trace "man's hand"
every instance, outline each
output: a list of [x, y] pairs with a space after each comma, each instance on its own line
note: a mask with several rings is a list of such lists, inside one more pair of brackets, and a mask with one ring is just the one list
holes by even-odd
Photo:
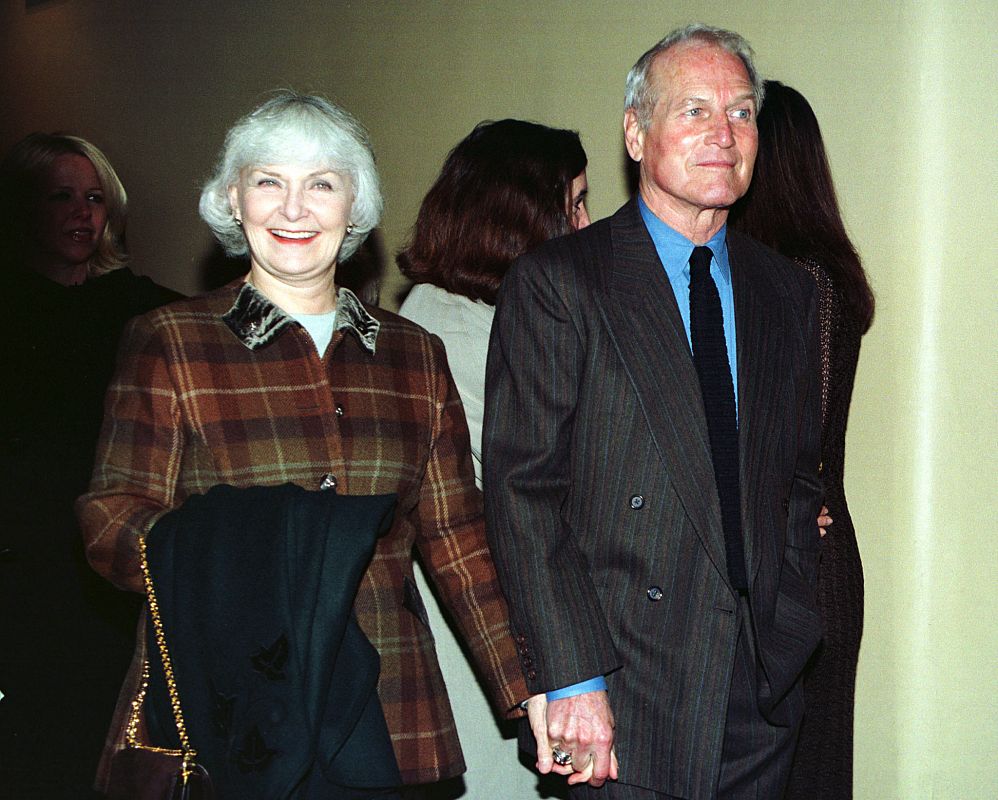
[[[550, 701], [546, 707], [546, 740], [542, 751], [542, 741], [538, 736], [538, 771], [551, 771], [569, 775], [568, 784], [587, 783], [595, 787], [602, 786], [607, 778], [616, 779], [618, 770], [617, 759], [612, 749], [614, 737], [614, 719], [605, 691], [595, 691]], [[555, 747], [572, 754], [571, 766], [560, 767], [553, 763], [551, 751]], [[531, 723], [537, 737], [537, 730], [531, 716]]]

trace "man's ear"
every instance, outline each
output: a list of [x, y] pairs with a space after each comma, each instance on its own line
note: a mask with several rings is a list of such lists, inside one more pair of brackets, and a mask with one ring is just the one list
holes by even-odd
[[643, 156], [644, 130], [639, 122], [637, 113], [635, 109], [631, 108], [625, 111], [623, 121], [624, 135], [625, 143], [629, 156], [636, 162], [640, 162]]

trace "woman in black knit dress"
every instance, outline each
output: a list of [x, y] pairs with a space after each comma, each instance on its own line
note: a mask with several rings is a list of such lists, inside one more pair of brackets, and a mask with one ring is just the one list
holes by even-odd
[[825, 636], [805, 675], [806, 709], [786, 799], [818, 800], [852, 797], [853, 721], [856, 670], [863, 623], [863, 580], [861, 560], [843, 488], [843, 468], [846, 425], [862, 336], [871, 326], [875, 301], [859, 258], [843, 225], [817, 119], [803, 95], [776, 81], [767, 81], [764, 105], [758, 119], [759, 147], [751, 189], [732, 211], [729, 223], [797, 262], [814, 276], [819, 289], [822, 366], [822, 473], [829, 516], [834, 520], [823, 540], [817, 596], [824, 623]]

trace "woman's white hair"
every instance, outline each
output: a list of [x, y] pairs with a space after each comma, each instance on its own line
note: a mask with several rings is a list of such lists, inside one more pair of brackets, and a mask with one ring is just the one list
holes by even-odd
[[755, 95], [756, 113], [761, 109], [765, 92], [764, 81], [754, 65], [754, 54], [750, 45], [740, 34], [701, 23], [693, 23], [673, 31], [657, 43], [640, 57], [629, 72], [626, 81], [624, 111], [634, 109], [640, 126], [646, 130], [651, 122], [653, 112], [658, 99], [658, 89], [648, 80], [652, 65], [658, 56], [676, 45], [694, 41], [718, 46], [738, 57], [744, 64]]
[[221, 155], [212, 175], [203, 187], [199, 204], [200, 213], [230, 257], [247, 255], [247, 243], [241, 227], [237, 224], [229, 199], [229, 188], [237, 183], [241, 169], [247, 167], [290, 163], [316, 165], [350, 177], [353, 195], [350, 219], [352, 227], [341, 247], [338, 260], [343, 261], [353, 254], [379, 222], [383, 206], [380, 184], [367, 131], [351, 114], [322, 97], [281, 90], [253, 111], [236, 122], [226, 135]]

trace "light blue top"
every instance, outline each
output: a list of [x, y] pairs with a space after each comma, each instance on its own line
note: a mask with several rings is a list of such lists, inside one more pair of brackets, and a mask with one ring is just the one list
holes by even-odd
[[290, 315], [305, 328], [316, 346], [318, 353], [322, 357], [331, 339], [335, 327], [336, 313], [335, 308], [333, 311], [316, 314], [296, 314]]
[[[689, 260], [695, 244], [660, 220], [639, 197], [639, 209], [673, 289], [691, 350], [689, 287], [690, 279], [690, 269]], [[734, 302], [726, 235], [726, 225], [722, 225], [720, 229], [706, 244], [713, 252], [710, 271], [718, 290], [722, 311], [725, 340], [735, 396], [736, 415], [738, 406], [738, 378]]]

